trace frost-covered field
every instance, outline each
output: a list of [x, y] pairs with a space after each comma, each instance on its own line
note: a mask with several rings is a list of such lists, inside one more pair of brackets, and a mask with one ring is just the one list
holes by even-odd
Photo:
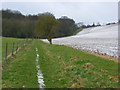
[[[65, 45], [78, 49], [85, 50], [89, 52], [98, 53], [103, 55], [107, 55], [113, 57], [118, 58], [118, 24], [114, 24], [112, 25], [108, 25], [96, 27], [90, 28], [85, 29], [77, 34], [78, 35], [63, 38], [59, 38], [53, 39], [53, 44]], [[43, 41], [48, 42], [46, 39], [43, 39]]]

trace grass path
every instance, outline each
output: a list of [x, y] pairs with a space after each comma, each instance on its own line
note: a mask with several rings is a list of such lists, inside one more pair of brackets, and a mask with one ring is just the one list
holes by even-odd
[[[45, 83], [47, 87], [52, 88], [59, 88], [57, 87], [64, 88], [78, 88], [82, 87], [87, 88], [98, 88], [102, 87], [103, 88], [107, 87], [108, 88], [113, 87], [117, 87], [118, 83], [118, 77], [117, 79], [118, 71], [118, 65], [116, 62], [105, 59], [92, 55], [86, 53], [79, 50], [74, 49], [66, 46], [54, 45], [50, 45], [39, 41], [38, 46], [39, 51], [41, 60], [40, 66], [41, 66], [45, 79]], [[38, 42], [37, 40], [36, 42]]]
[[29, 88], [38, 88], [37, 78], [36, 74], [37, 76], [36, 72], [37, 73], [35, 62], [36, 55], [33, 44], [31, 45], [30, 45], [22, 49], [14, 56], [8, 59], [6, 63], [6, 61], [3, 61], [3, 68], [2, 72], [3, 70], [2, 75], [3, 76], [2, 79], [3, 81], [2, 82], [3, 88], [24, 88], [22, 87]]
[[13, 57], [12, 57], [7, 61], [7, 65], [5, 61], [3, 63], [4, 67], [3, 68], [3, 87], [8, 87], [6, 88], [12, 87], [16, 87], [22, 88], [20, 87], [34, 88], [38, 88], [37, 76], [37, 72], [35, 64], [36, 54], [35, 48], [38, 48], [39, 60], [40, 68], [43, 74], [44, 79], [46, 88], [107, 88], [117, 88], [118, 86], [118, 63], [105, 59], [86, 53], [79, 50], [73, 49], [73, 48], [61, 45], [50, 45], [39, 40], [34, 40], [31, 45], [30, 45], [19, 51], [19, 53]]

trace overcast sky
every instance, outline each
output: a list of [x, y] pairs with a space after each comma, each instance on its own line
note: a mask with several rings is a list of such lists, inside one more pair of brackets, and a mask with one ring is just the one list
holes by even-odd
[[116, 2], [3, 2], [2, 5], [2, 9], [6, 9], [17, 10], [21, 12], [21, 13], [25, 15], [32, 14], [32, 15], [35, 14], [47, 12], [50, 12], [54, 14], [56, 18], [60, 18], [62, 16], [68, 16], [70, 18], [75, 19], [73, 20], [77, 23], [80, 22], [84, 22], [84, 24], [92, 24], [94, 21], [95, 23], [99, 22], [103, 24], [104, 23], [113, 22], [117, 22], [118, 20], [118, 3]]

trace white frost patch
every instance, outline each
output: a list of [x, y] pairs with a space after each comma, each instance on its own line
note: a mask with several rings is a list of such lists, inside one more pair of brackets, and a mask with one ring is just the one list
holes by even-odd
[[36, 49], [36, 53], [38, 51], [37, 47]]
[[37, 54], [37, 57], [39, 57], [39, 54]]
[[39, 58], [38, 49], [36, 48], [37, 55], [36, 60], [36, 67], [38, 72], [37, 73], [38, 80], [39, 86], [39, 88], [43, 88], [43, 86], [45, 86], [43, 78], [44, 78], [42, 72], [40, 70], [40, 66], [38, 62], [39, 62]]
[[[118, 36], [118, 26], [120, 26], [120, 25], [116, 24], [112, 24], [114, 25], [107, 25], [96, 27], [88, 28], [83, 30], [76, 35], [68, 37], [60, 38], [56, 38], [52, 40], [53, 44], [64, 45], [65, 45], [78, 49], [85, 50], [89, 52], [97, 53], [99, 54], [106, 55], [117, 58], [119, 57], [118, 54], [118, 39], [119, 41]], [[49, 43], [46, 39], [40, 39], [43, 41]]]

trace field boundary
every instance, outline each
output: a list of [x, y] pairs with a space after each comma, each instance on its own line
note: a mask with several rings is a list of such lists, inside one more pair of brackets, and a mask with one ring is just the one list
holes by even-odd
[[[102, 54], [91, 52], [89, 52], [86, 50], [77, 49], [80, 50], [89, 54], [91, 54], [102, 58], [111, 60], [117, 62], [119, 62], [120, 64], [119, 59], [105, 55], [100, 55]], [[74, 49], [76, 49], [75, 47]]]
[[16, 49], [14, 43], [15, 45], [14, 41], [12, 44], [12, 48], [10, 49], [12, 49], [10, 53], [8, 55], [8, 42], [6, 42], [6, 46], [5, 50], [6, 48], [5, 54], [5, 58], [4, 56], [3, 60], [6, 60], [10, 57], [14, 55], [21, 49], [23, 48], [21, 47], [25, 47], [24, 46], [29, 44], [33, 41], [31, 40], [27, 40], [29, 41], [24, 41], [22, 44], [18, 43], [20, 44], [17, 43], [16, 47], [17, 47]]
[[[112, 57], [104, 54], [103, 55], [97, 52], [96, 53], [94, 52], [88, 52], [90, 51], [83, 49], [85, 50], [81, 49], [78, 49], [69, 45], [63, 45], [69, 47], [70, 47], [77, 50], [80, 50], [89, 54], [97, 56], [102, 58], [111, 60], [115, 62], [120, 63], [119, 59], [117, 58]], [[40, 40], [44, 42], [45, 43], [49, 43], [42, 40]], [[55, 45], [61, 45], [59, 44], [52, 44]]]

